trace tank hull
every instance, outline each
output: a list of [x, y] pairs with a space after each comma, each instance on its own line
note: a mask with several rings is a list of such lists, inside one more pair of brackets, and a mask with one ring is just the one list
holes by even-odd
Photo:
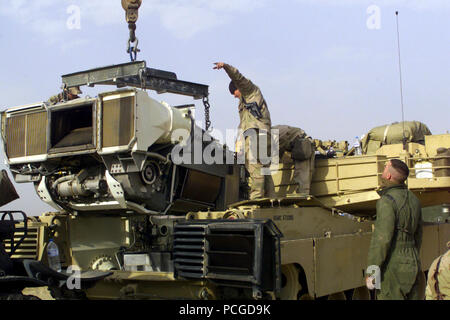
[[[242, 206], [223, 212], [195, 212], [188, 215], [188, 220], [181, 218], [160, 217], [159, 227], [165, 226], [169, 228], [179, 223], [229, 220], [239, 225], [239, 221], [262, 221], [271, 220], [282, 235], [280, 239], [280, 261], [283, 276], [291, 280], [296, 278], [301, 285], [295, 288], [285, 283], [278, 292], [272, 291], [263, 292], [262, 298], [269, 299], [276, 297], [284, 299], [332, 297], [336, 294], [351, 290], [359, 292], [364, 285], [364, 276], [367, 265], [367, 256], [372, 234], [373, 222], [356, 216], [343, 215], [318, 206], [306, 206], [307, 200], [302, 200], [303, 207], [295, 204], [289, 206], [271, 207]], [[162, 262], [160, 268], [153, 266], [154, 270], [113, 270], [125, 268], [118, 265], [114, 255], [124, 247], [130, 247], [135, 240], [131, 233], [133, 223], [143, 221], [141, 216], [125, 217], [70, 217], [66, 215], [41, 217], [42, 221], [57, 220], [59, 228], [57, 242], [66, 250], [63, 262], [66, 266], [74, 264], [84, 269], [98, 268], [99, 270], [112, 269], [113, 274], [85, 292], [88, 298], [95, 299], [254, 299], [253, 292], [248, 288], [231, 286], [226, 281], [221, 283], [209, 278], [190, 279], [177, 275], [177, 270], [165, 269]], [[450, 239], [450, 223], [446, 223], [428, 223], [424, 225], [423, 243], [421, 251], [422, 270], [426, 271], [435, 257], [446, 251], [446, 239]], [[159, 250], [174, 251], [169, 239], [165, 242], [161, 238]]]

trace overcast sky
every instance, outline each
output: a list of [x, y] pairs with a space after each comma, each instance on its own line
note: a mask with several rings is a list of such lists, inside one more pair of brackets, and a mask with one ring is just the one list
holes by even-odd
[[[225, 72], [213, 70], [213, 62], [223, 61], [233, 65], [260, 87], [270, 109], [273, 124], [287, 124], [303, 128], [312, 137], [320, 139], [351, 140], [374, 127], [401, 120], [401, 111], [395, 11], [399, 11], [405, 114], [405, 120], [421, 120], [436, 134], [449, 131], [450, 71], [450, 1], [442, 0], [234, 0], [143, 0], [136, 31], [141, 51], [137, 59], [147, 61], [148, 67], [177, 72], [178, 79], [210, 85], [211, 118], [214, 128], [221, 130], [238, 126], [237, 101], [228, 92], [228, 79]], [[1, 44], [0, 109], [44, 100], [58, 92], [61, 85], [60, 75], [97, 67], [128, 62], [129, 58], [125, 51], [128, 38], [128, 30], [120, 0], [0, 0], [0, 40]], [[35, 215], [50, 208], [40, 202], [31, 185], [16, 185], [22, 198], [5, 207], [24, 210]], [[150, 92], [156, 99], [174, 103], [193, 103], [189, 97], [182, 99]], [[196, 100], [198, 120], [203, 120], [203, 105]], [[102, 88], [83, 90], [93, 97]]]

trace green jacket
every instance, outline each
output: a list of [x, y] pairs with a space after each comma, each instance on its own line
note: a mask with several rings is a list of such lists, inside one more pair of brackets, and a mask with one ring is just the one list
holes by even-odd
[[[266, 103], [259, 88], [246, 78], [235, 68], [228, 64], [224, 64], [224, 69], [230, 78], [241, 93], [241, 96], [239, 104], [239, 109], [240, 123], [239, 128], [244, 132], [248, 129], [261, 129], [270, 131], [271, 127], [271, 120], [269, 111]], [[261, 117], [257, 117], [252, 114], [247, 106], [255, 102], [261, 113]]]
[[422, 239], [422, 212], [420, 202], [412, 192], [408, 190], [406, 185], [403, 184], [399, 185], [390, 185], [379, 192], [381, 197], [378, 201], [376, 206], [377, 214], [374, 230], [368, 256], [368, 266], [379, 266], [381, 273], [381, 296], [393, 299], [406, 299], [416, 282], [420, 269], [420, 259], [419, 255]]

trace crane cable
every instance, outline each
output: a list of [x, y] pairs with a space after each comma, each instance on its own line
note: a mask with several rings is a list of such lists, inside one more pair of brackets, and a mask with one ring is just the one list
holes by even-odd
[[127, 53], [131, 56], [130, 57], [131, 62], [136, 61], [137, 57], [137, 53], [141, 51], [138, 48], [138, 39], [135, 34], [136, 28], [136, 23], [138, 19], [138, 11], [142, 3], [142, 0], [121, 0], [122, 6], [126, 13], [126, 20], [128, 24], [129, 32], [129, 37], [127, 49]]

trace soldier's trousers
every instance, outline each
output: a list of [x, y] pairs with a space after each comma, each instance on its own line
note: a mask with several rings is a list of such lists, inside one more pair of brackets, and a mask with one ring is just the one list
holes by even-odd
[[298, 184], [296, 192], [298, 193], [310, 195], [310, 190], [313, 172], [314, 172], [314, 168], [315, 154], [313, 153], [310, 159], [302, 161], [294, 161], [294, 181]]
[[377, 300], [423, 300], [424, 292], [421, 292], [421, 281], [420, 277], [422, 277], [421, 272], [417, 276], [415, 281], [411, 289], [407, 293], [402, 289], [401, 285], [391, 285], [388, 290], [383, 290], [383, 282], [381, 286], [382, 290], [377, 290]]
[[263, 198], [265, 195], [265, 180], [264, 169], [269, 169], [270, 165], [270, 136], [267, 132], [263, 132], [255, 129], [256, 134], [250, 134], [245, 137], [245, 166], [249, 174], [248, 183], [250, 189], [249, 192], [249, 198], [252, 199]]

